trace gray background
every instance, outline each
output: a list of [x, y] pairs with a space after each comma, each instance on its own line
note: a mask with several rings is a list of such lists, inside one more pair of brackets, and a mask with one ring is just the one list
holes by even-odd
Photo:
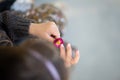
[[68, 24], [66, 29], [64, 38], [71, 43], [79, 48], [81, 53], [81, 57], [80, 61], [76, 67], [72, 70], [71, 79], [72, 80], [120, 80], [120, 57], [119, 59], [120, 53], [120, 0], [36, 0], [38, 5], [39, 3], [52, 2], [60, 2], [64, 3], [65, 7], [63, 10], [65, 13], [68, 19]]

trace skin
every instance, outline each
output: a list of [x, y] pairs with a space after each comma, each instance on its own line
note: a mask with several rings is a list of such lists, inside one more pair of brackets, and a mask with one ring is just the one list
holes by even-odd
[[[36, 23], [31, 23], [30, 28], [29, 28], [29, 33], [35, 36], [34, 36], [41, 37], [44, 39], [48, 40], [48, 41], [53, 42], [55, 40], [55, 38], [60, 38], [60, 34], [56, 24], [54, 22], [46, 22], [46, 23], [36, 24]], [[53, 35], [54, 37], [50, 36]], [[54, 38], [54, 37], [56, 37]]]
[[74, 58], [72, 56], [72, 51], [71, 46], [72, 45], [68, 44], [66, 49], [68, 50], [65, 50], [65, 48], [62, 44], [60, 47], [60, 54], [61, 58], [65, 61], [65, 66], [69, 68], [70, 67], [73, 65], [77, 64], [80, 58], [79, 50], [76, 50]]
[[[48, 22], [44, 23], [39, 23], [41, 24], [32, 23], [30, 24], [29, 33], [33, 35], [38, 37], [42, 37], [42, 38], [47, 40], [51, 42], [53, 42], [56, 38], [60, 38], [60, 34], [57, 26], [54, 22]], [[68, 50], [65, 50], [65, 48], [62, 44], [60, 47], [60, 56], [65, 62], [66, 67], [68, 67], [68, 68], [72, 66], [73, 65], [77, 64], [79, 60], [80, 57], [78, 49], [75, 53], [75, 57], [73, 59], [72, 56], [72, 51], [71, 46], [69, 43], [66, 48]]]

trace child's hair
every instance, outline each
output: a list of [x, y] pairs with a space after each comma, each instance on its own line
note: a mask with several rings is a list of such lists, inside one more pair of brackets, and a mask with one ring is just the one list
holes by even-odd
[[34, 19], [35, 21], [40, 23], [48, 21], [52, 21], [56, 23], [60, 31], [62, 31], [64, 28], [67, 22], [66, 17], [63, 13], [61, 9], [58, 8], [52, 4], [48, 3], [44, 3], [46, 4], [41, 4], [41, 5], [28, 11], [25, 16], [26, 17], [30, 19]]
[[20, 47], [31, 49], [39, 52], [44, 56], [50, 59], [51, 58], [52, 60], [54, 56], [55, 59], [57, 57], [58, 58], [60, 53], [56, 47], [55, 48], [54, 44], [44, 39], [40, 38], [29, 38], [25, 40], [20, 43], [19, 46], [22, 46]]
[[[64, 63], [64, 61], [57, 55], [59, 54], [57, 50], [50, 44], [44, 43], [44, 41], [42, 42], [33, 41], [33, 43], [39, 43], [37, 44], [32, 44], [31, 47], [29, 46], [28, 48], [27, 44], [25, 47], [25, 43], [20, 47], [0, 47], [0, 80], [68, 80], [68, 71], [65, 66]], [[32, 46], [32, 45], [36, 45], [36, 47], [34, 46]], [[29, 40], [28, 43], [30, 42]], [[24, 44], [24, 48], [23, 46]]]

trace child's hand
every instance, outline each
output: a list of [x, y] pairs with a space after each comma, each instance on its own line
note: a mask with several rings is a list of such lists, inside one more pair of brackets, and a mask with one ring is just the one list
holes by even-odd
[[72, 51], [71, 46], [69, 43], [66, 48], [66, 51], [65, 48], [62, 44], [60, 47], [60, 55], [61, 57], [65, 62], [66, 67], [70, 67], [75, 64], [78, 63], [80, 57], [78, 49], [75, 53], [75, 57], [73, 59], [72, 55]]
[[[60, 33], [57, 26], [54, 22], [48, 22], [39, 24], [35, 23], [31, 23], [29, 31], [29, 33], [35, 36], [40, 37], [47, 40], [51, 42], [53, 42], [55, 38], [60, 38]], [[53, 36], [54, 36], [54, 37], [53, 38]]]

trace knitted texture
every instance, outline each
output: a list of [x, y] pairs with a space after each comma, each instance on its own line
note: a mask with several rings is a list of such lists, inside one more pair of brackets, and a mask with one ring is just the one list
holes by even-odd
[[4, 31], [0, 30], [0, 46], [13, 46], [13, 43], [12, 42], [9, 38]]
[[29, 33], [29, 28], [31, 21], [17, 16], [15, 15], [14, 15], [8, 11], [4, 12], [0, 14], [0, 19], [1, 23], [0, 24], [1, 25], [0, 28], [1, 26], [0, 30], [2, 28], [6, 33], [14, 44], [15, 40], [16, 41], [20, 40], [21, 38], [28, 37]]

